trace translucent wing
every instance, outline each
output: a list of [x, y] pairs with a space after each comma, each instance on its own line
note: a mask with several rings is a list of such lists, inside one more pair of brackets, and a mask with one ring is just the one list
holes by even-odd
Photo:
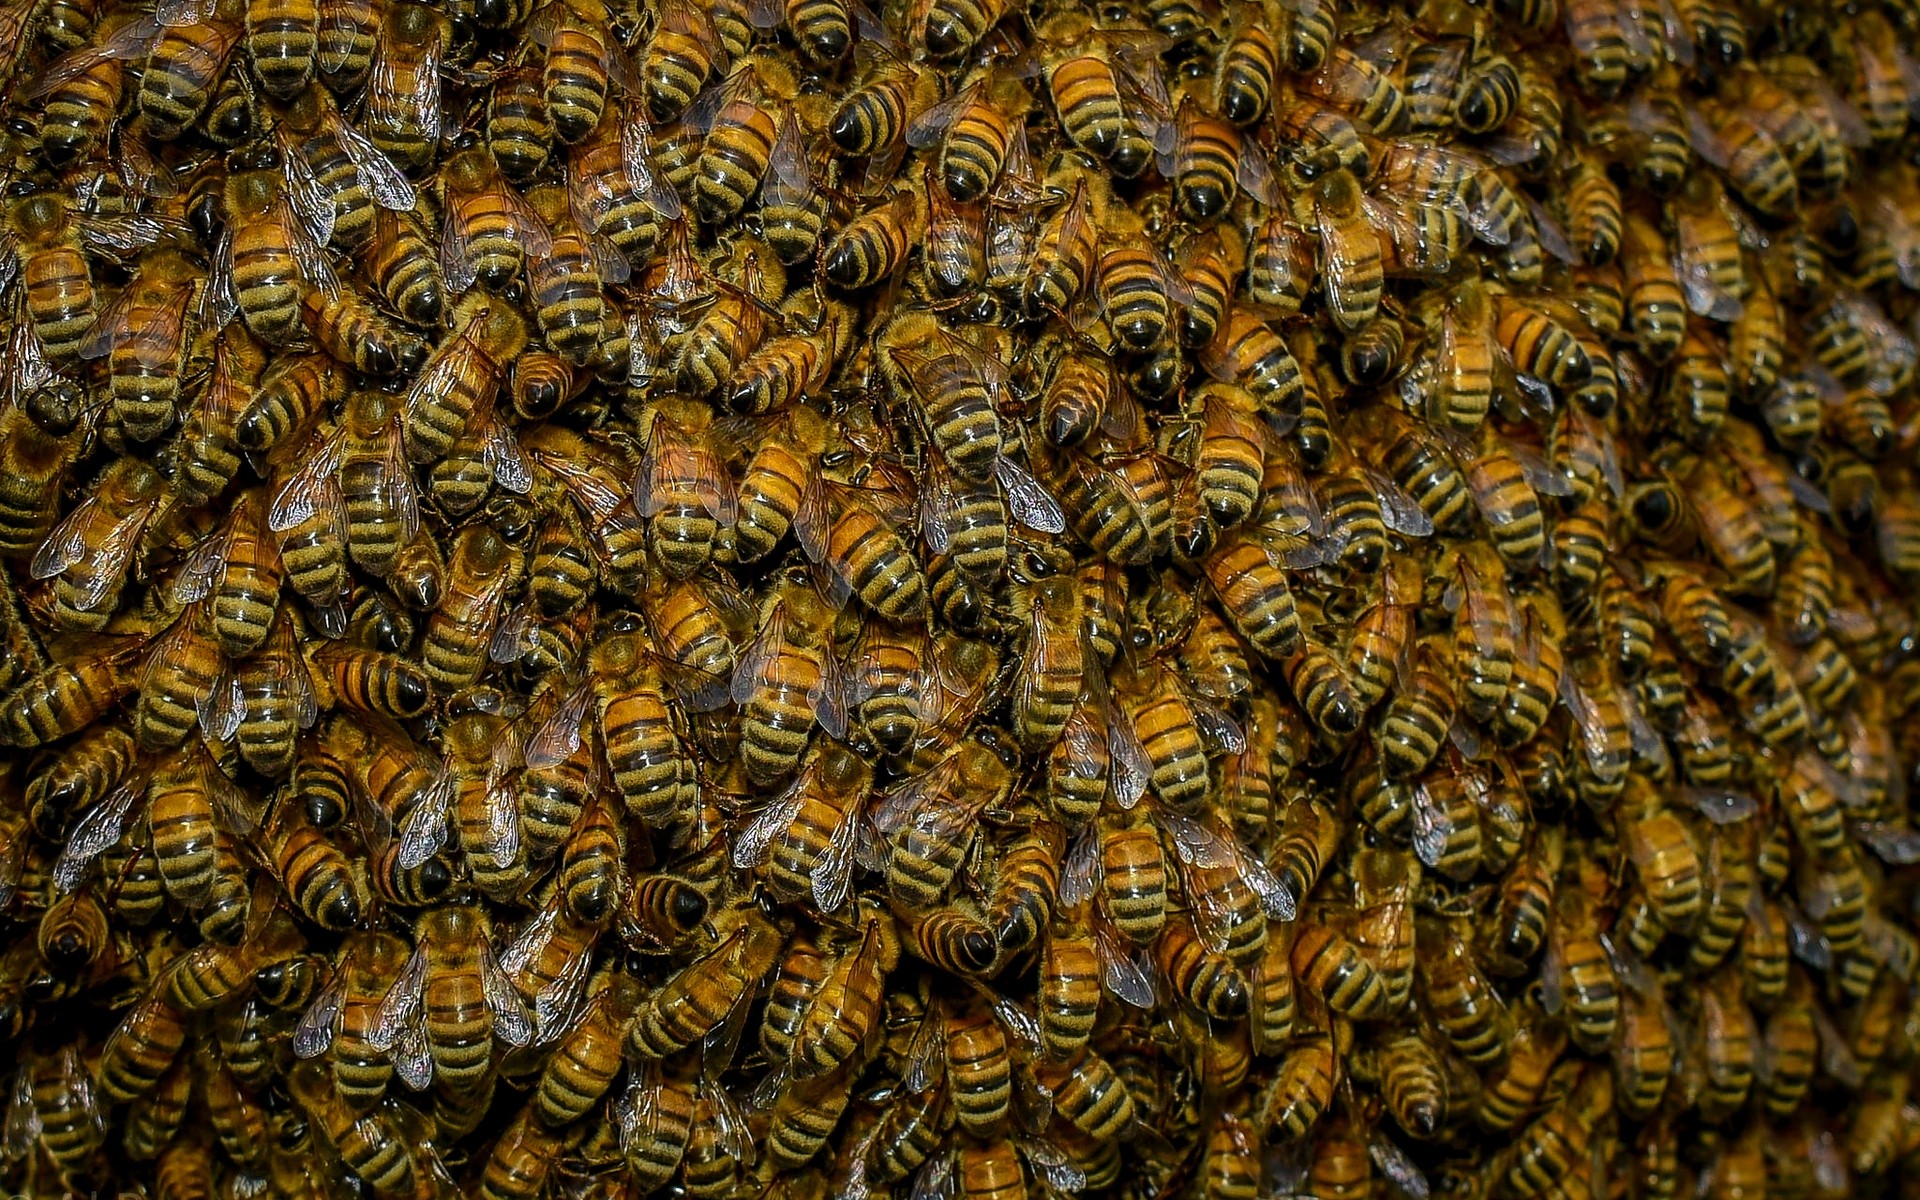
[[112, 794], [92, 808], [77, 823], [53, 865], [51, 879], [57, 891], [64, 895], [74, 892], [93, 860], [121, 838], [139, 790], [134, 781], [121, 784]]
[[538, 768], [552, 767], [568, 760], [578, 752], [582, 743], [581, 732], [591, 708], [595, 693], [594, 680], [588, 679], [576, 686], [564, 699], [548, 719], [541, 724], [527, 740], [523, 756], [528, 766]]
[[1037, 531], [1057, 535], [1065, 532], [1066, 525], [1064, 512], [1056, 499], [1033, 475], [1009, 459], [1002, 457], [995, 460], [994, 471], [1004, 492], [1008, 512], [1022, 524]]
[[851, 805], [831, 835], [825, 850], [810, 874], [811, 892], [815, 904], [823, 914], [832, 914], [846, 902], [850, 889], [860, 820], [856, 805]]
[[369, 1045], [377, 1050], [389, 1050], [398, 1042], [407, 1026], [413, 1023], [421, 1011], [428, 966], [428, 949], [424, 937], [414, 950], [376, 1009], [374, 1023], [366, 1038]]
[[532, 1015], [496, 959], [491, 946], [483, 941], [479, 946], [483, 992], [486, 1001], [493, 1014], [495, 1035], [512, 1047], [526, 1046], [532, 1040], [534, 1028]]
[[415, 1091], [424, 1091], [432, 1082], [434, 1064], [427, 1044], [424, 1020], [414, 1019], [404, 1024], [394, 1045], [389, 1052], [396, 1073], [405, 1085]]
[[428, 791], [419, 798], [400, 823], [400, 840], [397, 856], [398, 865], [404, 870], [416, 869], [433, 857], [445, 843], [448, 829], [447, 819], [456, 791], [453, 779], [443, 772]]
[[817, 768], [810, 763], [784, 792], [761, 811], [740, 835], [733, 846], [732, 861], [737, 868], [750, 869], [764, 863], [773, 839], [789, 827], [801, 808], [806, 791], [817, 778]]
[[294, 1030], [292, 1044], [296, 1056], [303, 1059], [313, 1058], [325, 1053], [332, 1043], [345, 998], [347, 981], [345, 971], [341, 970], [303, 1013]]
[[101, 502], [96, 498], [90, 498], [79, 505], [54, 528], [36, 552], [28, 568], [35, 579], [49, 579], [61, 574], [86, 556], [87, 536]]

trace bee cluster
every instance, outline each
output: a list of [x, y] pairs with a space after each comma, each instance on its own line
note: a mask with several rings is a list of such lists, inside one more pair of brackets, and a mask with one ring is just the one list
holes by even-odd
[[1395, 7], [1319, 0], [886, 0], [156, 0], [10, 0], [0, 10], [7, 341], [0, 425], [0, 1055], [7, 1067], [0, 1192], [37, 1196], [1319, 1197], [1835, 1197], [1920, 1186], [1911, 774], [1920, 755], [1915, 291], [1920, 290], [1920, 81], [1910, 6], [1803, 7], [1774, 0], [1430, 0]]

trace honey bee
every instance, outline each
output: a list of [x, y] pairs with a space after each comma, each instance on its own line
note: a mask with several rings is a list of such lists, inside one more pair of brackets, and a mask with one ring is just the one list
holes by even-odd
[[410, 953], [404, 941], [391, 933], [354, 934], [340, 953], [335, 977], [302, 1014], [295, 1028], [293, 1044], [295, 1055], [303, 1060], [328, 1055], [333, 1085], [347, 1104], [357, 1109], [377, 1102], [394, 1070], [386, 1052], [374, 1048], [370, 1041], [375, 1033], [381, 1001], [400, 976]]
[[777, 118], [769, 101], [792, 94], [795, 87], [788, 68], [764, 54], [734, 68], [728, 80], [686, 118], [696, 128], [704, 126], [706, 136], [694, 175], [692, 207], [702, 220], [718, 227], [736, 217], [768, 171], [770, 157], [778, 137]]
[[915, 908], [924, 909], [939, 904], [972, 844], [968, 832], [982, 814], [1003, 804], [1013, 781], [999, 749], [992, 743], [976, 739], [957, 748], [933, 770], [909, 780], [887, 794], [870, 817], [875, 830], [886, 845], [886, 874], [892, 894]]
[[472, 908], [450, 906], [430, 910], [422, 916], [414, 949], [376, 1009], [365, 1043], [374, 1050], [392, 1055], [394, 1071], [411, 1086], [422, 1089], [437, 1076], [445, 1087], [473, 1087], [485, 1073], [495, 1036], [510, 1045], [523, 1045], [532, 1035], [531, 1017], [492, 951], [483, 914]]
[[96, 491], [57, 524], [35, 552], [28, 568], [34, 579], [54, 579], [55, 609], [62, 623], [74, 629], [97, 631], [104, 628], [118, 604], [143, 534], [163, 504], [163, 483], [156, 469], [140, 459], [127, 458], [110, 465], [99, 482]]
[[805, 896], [822, 912], [831, 913], [842, 907], [848, 897], [866, 796], [871, 784], [871, 770], [838, 743], [828, 742], [819, 747], [794, 782], [744, 829], [733, 853], [734, 863], [745, 868], [766, 865], [775, 891]]
[[692, 1043], [726, 1020], [741, 999], [741, 988], [754, 986], [771, 967], [780, 952], [783, 935], [764, 925], [750, 923], [739, 927], [713, 948], [675, 974], [638, 1011], [627, 1035], [628, 1052], [644, 1059], [658, 1059]]
[[497, 163], [483, 144], [461, 150], [442, 163], [439, 178], [442, 201], [442, 223], [439, 256], [440, 271], [456, 295], [479, 283], [490, 290], [499, 290], [530, 260], [546, 260], [555, 254], [553, 235], [546, 222], [501, 175]]
[[206, 109], [230, 55], [243, 34], [246, 5], [235, 0], [224, 3], [188, 2], [170, 5], [156, 14], [162, 29], [153, 40], [147, 68], [142, 77], [135, 102], [152, 135], [168, 141], [180, 136]]

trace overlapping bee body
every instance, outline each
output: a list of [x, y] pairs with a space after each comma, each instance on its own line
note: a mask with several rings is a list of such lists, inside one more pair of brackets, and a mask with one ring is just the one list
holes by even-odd
[[1912, 1182], [1913, 776], [1920, 501], [1913, 476], [1920, 219], [1912, 14], [1871, 5], [1807, 14], [1694, 0], [1332, 6], [1312, 0], [1116, 4], [281, 0], [56, 1], [0, 7], [0, 65], [15, 84], [1, 131], [0, 742], [0, 1054], [9, 1064], [0, 1192], [319, 1195], [335, 1175], [376, 1196], [1381, 1194], [1631, 1195], [1878, 1194]]

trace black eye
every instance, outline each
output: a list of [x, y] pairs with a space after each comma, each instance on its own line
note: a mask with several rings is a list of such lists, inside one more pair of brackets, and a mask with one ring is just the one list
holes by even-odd
[[1636, 500], [1634, 506], [1635, 516], [1644, 529], [1654, 532], [1658, 532], [1667, 528], [1676, 517], [1674, 499], [1666, 489], [1653, 489], [1645, 493]]

